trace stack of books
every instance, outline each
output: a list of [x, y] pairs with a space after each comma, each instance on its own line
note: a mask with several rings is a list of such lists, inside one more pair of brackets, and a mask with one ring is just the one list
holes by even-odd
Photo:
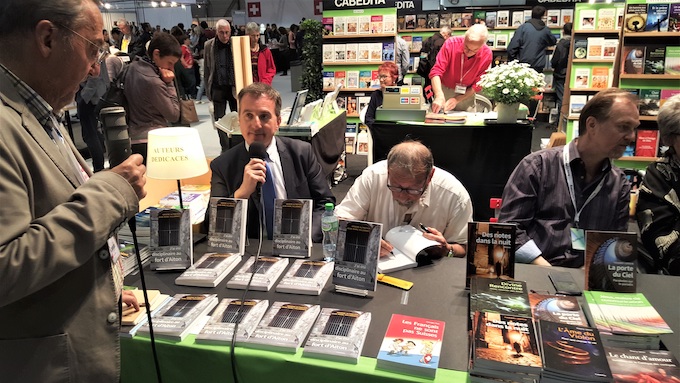
[[[263, 300], [251, 299], [242, 301], [239, 299], [225, 298], [219, 304], [213, 312], [209, 320], [197, 335], [195, 341], [198, 343], [227, 345], [231, 344], [235, 328], [237, 332], [235, 339], [236, 343], [241, 343], [247, 339], [251, 335], [262, 318], [269, 305], [268, 300]], [[238, 329], [236, 329], [236, 323], [238, 323]]]
[[215, 287], [241, 262], [242, 258], [239, 254], [229, 253], [207, 253], [195, 263], [175, 279], [175, 284], [179, 285], [205, 287]]
[[333, 308], [323, 308], [313, 327], [304, 348], [303, 356], [357, 364], [367, 335], [371, 320], [371, 313], [352, 310], [344, 310]]
[[277, 302], [273, 303], [264, 315], [250, 337], [244, 341], [243, 345], [246, 347], [290, 353], [296, 353], [304, 341], [313, 325], [320, 311], [320, 306], [311, 304], [301, 304], [289, 302]]
[[[139, 272], [139, 266], [133, 242], [120, 241], [119, 244], [123, 264], [124, 276], [135, 275]], [[150, 253], [148, 245], [139, 244], [140, 250], [140, 257], [144, 267], [150, 263]]]
[[[217, 305], [218, 301], [216, 294], [177, 294], [166, 305], [153, 316], [153, 330], [156, 337], [177, 341], [181, 341], [196, 327], [205, 319], [207, 314]], [[147, 322], [139, 328], [138, 333], [149, 336], [149, 327]]]

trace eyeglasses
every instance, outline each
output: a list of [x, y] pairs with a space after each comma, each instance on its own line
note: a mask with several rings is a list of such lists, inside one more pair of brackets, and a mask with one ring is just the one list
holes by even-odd
[[414, 189], [404, 188], [396, 186], [393, 186], [388, 183], [387, 188], [391, 191], [395, 193], [407, 193], [407, 194], [415, 196], [423, 194], [427, 182], [427, 178], [420, 189]]
[[104, 60], [109, 52], [101, 46], [93, 42], [77, 32], [61, 24], [57, 24], [58, 26], [67, 30], [81, 38], [87, 42], [93, 47], [97, 49], [96, 54], [91, 55], [96, 57], [96, 62], [99, 66]]
[[380, 74], [378, 78], [381, 80], [387, 79], [391, 77], [392, 76], [388, 75], [382, 74], [381, 76]]

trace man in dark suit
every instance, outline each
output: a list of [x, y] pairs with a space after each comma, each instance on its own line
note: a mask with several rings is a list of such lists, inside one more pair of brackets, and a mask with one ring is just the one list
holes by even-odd
[[[259, 237], [259, 223], [255, 201], [257, 183], [262, 185], [262, 194], [267, 195], [266, 190], [267, 172], [272, 175], [269, 181], [273, 183], [277, 198], [313, 199], [314, 203], [312, 226], [312, 237], [315, 242], [321, 242], [320, 218], [326, 202], [335, 202], [321, 167], [312, 150], [311, 145], [305, 142], [284, 137], [274, 137], [281, 122], [281, 96], [272, 86], [261, 83], [254, 83], [240, 90], [238, 95], [239, 105], [239, 125], [244, 139], [244, 143], [231, 148], [212, 161], [211, 197], [226, 197], [250, 199], [248, 217], [248, 237]], [[250, 145], [257, 141], [264, 145], [267, 153], [267, 161], [249, 156]]]

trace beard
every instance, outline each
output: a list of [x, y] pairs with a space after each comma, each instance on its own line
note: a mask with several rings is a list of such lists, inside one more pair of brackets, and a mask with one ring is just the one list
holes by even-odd
[[404, 202], [400, 202], [402, 201], [395, 200], [399, 205], [405, 207], [409, 208], [413, 206], [415, 204], [416, 200], [411, 200]]

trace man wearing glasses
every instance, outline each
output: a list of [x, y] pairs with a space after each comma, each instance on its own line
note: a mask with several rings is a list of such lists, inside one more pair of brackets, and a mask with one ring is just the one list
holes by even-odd
[[434, 93], [434, 99], [432, 103], [432, 111], [436, 113], [449, 110], [466, 111], [474, 107], [475, 86], [481, 76], [489, 67], [493, 57], [491, 49], [487, 45], [488, 31], [485, 25], [475, 24], [467, 30], [464, 36], [457, 36], [449, 38], [442, 47], [437, 56], [436, 62], [429, 74], [432, 84], [432, 89]]
[[[424, 237], [440, 242], [443, 255], [464, 257], [467, 238], [467, 223], [472, 221], [472, 206], [470, 197], [466, 189], [454, 176], [442, 169], [434, 167], [431, 150], [418, 141], [406, 141], [396, 145], [390, 150], [387, 159], [376, 163], [366, 168], [350, 189], [341, 203], [336, 209], [336, 214], [341, 218], [362, 220], [383, 223], [383, 234], [397, 226], [408, 224], [417, 227], [421, 222], [430, 233], [424, 233]], [[387, 255], [394, 247], [383, 239], [381, 246], [381, 256]]]
[[114, 231], [138, 211], [139, 199], [145, 196], [145, 168], [140, 155], [133, 155], [113, 169], [92, 174], [58, 119], [62, 109], [73, 101], [80, 84], [87, 76], [99, 76], [104, 41], [102, 16], [94, 0], [2, 0], [0, 4], [0, 172], [2, 180], [0, 191], [0, 289], [0, 377], [6, 382], [120, 382], [120, 350], [119, 342], [120, 302], [139, 308], [133, 296], [122, 292], [122, 271]]

